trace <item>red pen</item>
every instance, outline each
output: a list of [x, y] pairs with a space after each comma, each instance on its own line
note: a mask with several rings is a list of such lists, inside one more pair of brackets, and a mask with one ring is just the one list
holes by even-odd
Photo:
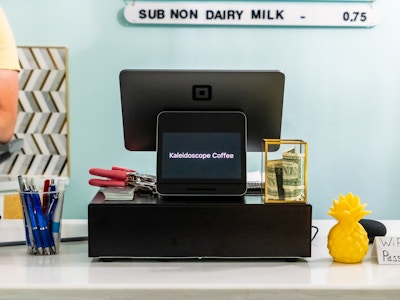
[[49, 195], [48, 195], [50, 184], [50, 180], [48, 179], [47, 178], [44, 182], [43, 194], [42, 205], [42, 211], [43, 213], [47, 213], [48, 208], [49, 204]]

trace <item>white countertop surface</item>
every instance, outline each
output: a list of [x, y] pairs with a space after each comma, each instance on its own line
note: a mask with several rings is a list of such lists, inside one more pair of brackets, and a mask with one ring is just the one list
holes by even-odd
[[[400, 299], [400, 265], [379, 265], [375, 258], [370, 257], [372, 245], [368, 254], [361, 264], [343, 264], [333, 262], [326, 247], [327, 232], [337, 222], [328, 220], [316, 220], [312, 223], [320, 229], [312, 244], [312, 257], [290, 262], [279, 259], [249, 260], [178, 260], [168, 261], [146, 260], [124, 260], [105, 262], [88, 257], [88, 245], [86, 241], [62, 243], [60, 254], [51, 256], [36, 256], [27, 254], [26, 246], [16, 246], [0, 247], [0, 299], [157, 299], [318, 299], [322, 298], [331, 299]], [[63, 237], [83, 236], [88, 233], [86, 220], [63, 220]], [[400, 221], [382, 221], [387, 227], [389, 236], [400, 236]], [[8, 221], [0, 220], [0, 236], [11, 229], [6, 229]]]

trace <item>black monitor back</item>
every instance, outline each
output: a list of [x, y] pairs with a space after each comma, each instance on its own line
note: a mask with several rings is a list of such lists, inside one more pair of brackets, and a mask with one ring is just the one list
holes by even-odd
[[195, 110], [204, 111], [241, 111], [247, 115], [248, 128], [247, 150], [253, 152], [259, 152], [263, 151], [262, 139], [267, 138], [280, 138], [285, 78], [284, 74], [278, 71], [234, 71], [196, 70], [123, 70], [120, 74], [120, 86], [125, 145], [126, 149], [133, 151], [156, 151], [156, 133], [157, 115], [162, 111], [191, 111]]

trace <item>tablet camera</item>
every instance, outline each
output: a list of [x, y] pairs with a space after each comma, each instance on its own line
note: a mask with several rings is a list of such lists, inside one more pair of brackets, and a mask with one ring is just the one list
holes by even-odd
[[192, 89], [192, 94], [193, 100], [200, 101], [204, 101], [211, 100], [212, 98], [212, 87], [209, 85], [194, 85]]

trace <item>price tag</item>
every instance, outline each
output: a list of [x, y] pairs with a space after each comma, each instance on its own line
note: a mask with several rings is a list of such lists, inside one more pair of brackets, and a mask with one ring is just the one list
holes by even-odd
[[148, 1], [135, 1], [124, 8], [124, 16], [127, 21], [136, 24], [210, 25], [281, 26], [297, 26], [344, 27], [374, 27], [378, 21], [378, 14], [374, 7], [374, 2], [282, 2], [276, 1], [250, 2], [244, 1], [240, 2], [234, 1], [215, 2], [191, 1], [170, 1], [166, 2]]
[[400, 237], [375, 237], [372, 251], [371, 256], [377, 258], [379, 264], [400, 264]]

